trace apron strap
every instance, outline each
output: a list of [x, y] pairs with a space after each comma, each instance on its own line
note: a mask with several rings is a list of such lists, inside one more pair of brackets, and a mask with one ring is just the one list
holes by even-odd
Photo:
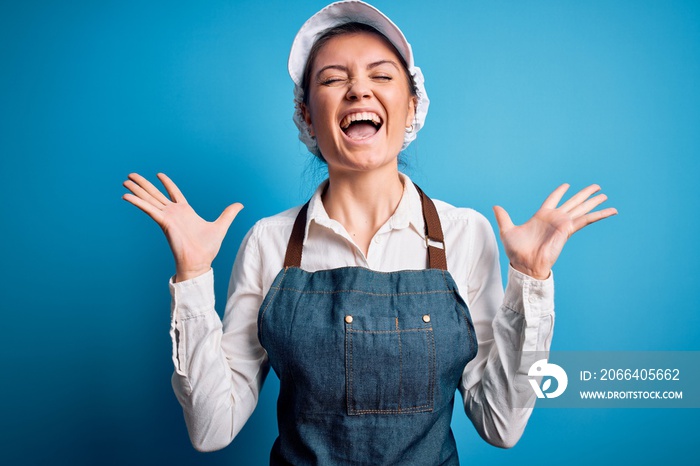
[[429, 259], [429, 268], [434, 269], [438, 269], [447, 271], [447, 265], [443, 232], [437, 210], [432, 200], [414, 183], [414, 185], [421, 197], [423, 214], [425, 229], [426, 243]]
[[[422, 209], [425, 226], [426, 244], [428, 252], [429, 268], [434, 269], [447, 270], [447, 265], [443, 233], [440, 220], [435, 206], [433, 202], [418, 186], [414, 184], [421, 198]], [[305, 233], [309, 201], [300, 210], [295, 221], [291, 235], [288, 244], [284, 262], [284, 268], [291, 267], [300, 267], [301, 263], [303, 244]]]
[[301, 209], [296, 218], [288, 244], [284, 262], [284, 268], [293, 267], [299, 268], [301, 264], [302, 252], [303, 244], [305, 233], [307, 214], [309, 203], [308, 201]]

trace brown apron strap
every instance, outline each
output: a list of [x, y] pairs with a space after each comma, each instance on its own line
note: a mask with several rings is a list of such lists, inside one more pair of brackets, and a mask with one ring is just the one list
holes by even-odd
[[295, 221], [291, 235], [288, 244], [284, 262], [284, 268], [291, 267], [300, 267], [301, 263], [303, 245], [309, 201], [300, 210]]
[[418, 186], [414, 184], [421, 197], [424, 222], [425, 226], [426, 243], [428, 251], [429, 261], [429, 268], [434, 269], [447, 270], [447, 265], [443, 232], [437, 210], [433, 202]]
[[[434, 269], [447, 270], [447, 264], [444, 243], [444, 237], [436, 207], [432, 201], [418, 186], [414, 184], [421, 198], [422, 207], [425, 226], [426, 243], [429, 257], [429, 268]], [[301, 263], [303, 244], [307, 219], [308, 201], [300, 210], [295, 221], [288, 245], [284, 261], [284, 268], [291, 267], [300, 267]]]

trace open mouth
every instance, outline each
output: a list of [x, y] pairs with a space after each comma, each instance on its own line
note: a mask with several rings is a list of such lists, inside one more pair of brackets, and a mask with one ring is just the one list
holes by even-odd
[[381, 127], [383, 123], [379, 115], [373, 112], [357, 112], [345, 116], [340, 123], [341, 130], [351, 139], [356, 140], [363, 140], [371, 137], [375, 135]]

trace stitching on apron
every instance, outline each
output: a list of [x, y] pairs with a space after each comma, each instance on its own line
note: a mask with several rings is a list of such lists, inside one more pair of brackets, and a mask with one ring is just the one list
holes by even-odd
[[352, 329], [348, 329], [347, 332], [350, 333], [397, 333], [409, 332], [428, 331], [433, 331], [432, 325], [431, 327], [415, 328], [408, 329], [386, 330], [370, 330]]
[[[469, 339], [470, 347], [473, 346], [473, 342], [476, 340], [476, 336], [472, 332], [472, 325], [470, 325], [469, 319], [462, 306], [458, 301], [456, 295], [458, 293], [458, 289], [451, 292], [452, 298], [459, 309], [465, 321], [467, 328]], [[449, 285], [446, 278], [446, 271], [442, 271], [442, 276], [447, 288], [450, 289]]]
[[451, 290], [446, 278], [446, 272], [448, 271], [443, 270], [442, 271], [441, 275], [445, 284], [446, 289], [451, 291], [453, 290]]
[[433, 350], [428, 353], [432, 355], [432, 372], [430, 375], [429, 383], [429, 387], [430, 411], [434, 410], [434, 402], [435, 398], [434, 396], [434, 392], [436, 373], [436, 354], [434, 334], [431, 327], [429, 333], [427, 330], [426, 332], [429, 336], [431, 340], [432, 346], [429, 348]]
[[357, 415], [358, 414], [399, 414], [414, 413], [419, 412], [432, 411], [433, 408], [431, 404], [427, 404], [419, 406], [410, 408], [401, 409], [385, 410], [353, 410], [352, 413]]
[[402, 358], [401, 332], [399, 328], [399, 324], [398, 317], [396, 317], [396, 328], [398, 336], [399, 356], [399, 389], [398, 404], [398, 408], [399, 412], [401, 411], [402, 389]]
[[[276, 290], [274, 294], [272, 295], [265, 308], [260, 315], [259, 323], [258, 323], [260, 330], [260, 336], [261, 344], [262, 346], [263, 332], [263, 328], [264, 328], [262, 324], [265, 316], [265, 314], [270, 305], [274, 300], [278, 291], [282, 289], [281, 287], [275, 287]], [[285, 267], [281, 280], [280, 278], [280, 284], [284, 281], [288, 269]]]
[[348, 414], [352, 414], [351, 404], [350, 400], [352, 399], [352, 376], [353, 372], [349, 372], [349, 367], [353, 367], [352, 340], [352, 332], [346, 332], [347, 337], [346, 340], [346, 351], [349, 355], [349, 365], [346, 361], [345, 367], [346, 377], [346, 406], [348, 410]]
[[466, 324], [469, 338], [470, 340], [470, 345], [473, 346], [473, 342], [476, 340], [476, 336], [472, 332], [472, 325], [470, 325], [470, 322], [466, 312], [464, 310], [463, 306], [458, 301], [454, 293], [453, 292], [452, 297], [464, 320]]
[[439, 294], [452, 294], [453, 290], [441, 290], [418, 292], [385, 293], [366, 292], [362, 290], [348, 289], [350, 290], [314, 291], [310, 291], [292, 288], [278, 287], [272, 287], [269, 289], [298, 292], [304, 294], [326, 294], [353, 293], [357, 293], [374, 296], [405, 296], [416, 295]]

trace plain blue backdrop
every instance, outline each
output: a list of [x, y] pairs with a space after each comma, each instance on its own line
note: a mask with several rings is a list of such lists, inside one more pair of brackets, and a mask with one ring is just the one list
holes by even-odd
[[[297, 138], [292, 116], [292, 84], [286, 72], [287, 54], [296, 30], [325, 2], [146, 1], [4, 2], [0, 16], [0, 169], [2, 348], [0, 464], [139, 465], [143, 464], [264, 465], [276, 434], [275, 411], [277, 380], [270, 376], [255, 414], [232, 445], [219, 453], [199, 454], [190, 447], [181, 411], [170, 387], [171, 363], [168, 280], [174, 265], [162, 233], [148, 217], [121, 199], [125, 176], [134, 170], [151, 178], [160, 170], [170, 174], [204, 218], [214, 219], [226, 205], [239, 200], [247, 205], [231, 229], [214, 265], [219, 311], [225, 299], [228, 276], [240, 240], [256, 220], [303, 202], [324, 175]], [[555, 267], [557, 319], [553, 350], [700, 350], [700, 320], [694, 303], [699, 279], [700, 141], [700, 1], [379, 1], [375, 4], [399, 24], [411, 42], [432, 102], [426, 125], [405, 156], [408, 174], [435, 198], [482, 211], [495, 227], [491, 205], [502, 204], [517, 223], [525, 221], [558, 183], [570, 182], [575, 190], [596, 181], [621, 213], [574, 236]], [[512, 450], [500, 450], [482, 441], [462, 413], [456, 413], [454, 427], [463, 464], [533, 464], [556, 460], [574, 464], [650, 463], [663, 460], [696, 465], [698, 409], [536, 409], [521, 441]]]

